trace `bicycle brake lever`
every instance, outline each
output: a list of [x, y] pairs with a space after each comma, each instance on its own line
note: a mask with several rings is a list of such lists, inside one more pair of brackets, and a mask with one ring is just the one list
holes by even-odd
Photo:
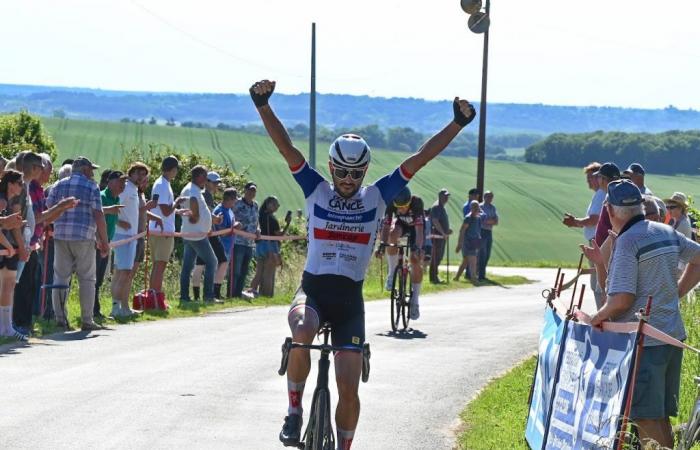
[[281, 376], [285, 374], [287, 370], [289, 353], [291, 349], [292, 338], [288, 337], [282, 346], [282, 357], [280, 367], [277, 373]]

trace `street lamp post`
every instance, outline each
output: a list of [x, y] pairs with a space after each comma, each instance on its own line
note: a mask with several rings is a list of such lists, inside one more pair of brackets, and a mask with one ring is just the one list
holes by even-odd
[[[484, 191], [485, 163], [486, 127], [487, 101], [487, 88], [488, 66], [489, 34], [489, 28], [488, 26], [484, 34], [483, 50], [482, 73], [480, 108], [479, 133], [478, 144], [477, 179], [477, 186], [480, 201], [482, 200]], [[485, 9], [486, 17], [490, 19], [490, 0], [486, 0]]]
[[470, 16], [468, 23], [470, 30], [479, 34], [484, 34], [482, 69], [481, 97], [480, 101], [479, 122], [478, 152], [477, 157], [477, 187], [480, 201], [483, 197], [485, 172], [486, 121], [487, 107], [487, 88], [488, 66], [489, 33], [490, 25], [490, 0], [486, 0], [483, 13], [481, 10], [482, 5], [481, 0], [461, 0], [462, 9]]
[[309, 135], [309, 163], [312, 168], [316, 169], [316, 25], [314, 21], [312, 25], [311, 56], [311, 71], [310, 102]]

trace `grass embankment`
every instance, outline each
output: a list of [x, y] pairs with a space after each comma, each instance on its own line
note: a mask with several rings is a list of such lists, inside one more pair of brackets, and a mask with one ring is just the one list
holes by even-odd
[[[489, 383], [474, 400], [470, 402], [460, 416], [463, 423], [463, 431], [458, 437], [459, 448], [472, 450], [487, 449], [528, 449], [524, 437], [528, 407], [527, 401], [534, 374], [535, 358], [533, 357], [514, 367], [511, 371]], [[672, 420], [674, 424], [687, 422], [697, 394], [697, 390], [694, 380], [694, 376], [700, 376], [700, 358], [692, 353], [685, 352], [683, 361], [681, 391], [679, 406], [679, 417]], [[687, 343], [697, 348], [700, 343], [700, 295], [691, 303], [683, 301], [682, 312], [688, 336]], [[700, 445], [696, 445], [693, 449], [700, 449]]]
[[[486, 188], [493, 191], [501, 220], [494, 232], [494, 244], [491, 263], [497, 265], [527, 266], [529, 261], [549, 261], [543, 267], [559, 267], [558, 261], [569, 261], [569, 265], [577, 263], [579, 251], [576, 245], [582, 241], [581, 229], [568, 229], [561, 224], [563, 213], [584, 214], [591, 197], [580, 168], [544, 166], [517, 162], [488, 160], [486, 170]], [[267, 195], [279, 196], [282, 211], [304, 207], [303, 195], [268, 137], [232, 131], [142, 125], [131, 123], [104, 122], [43, 118], [47, 129], [57, 142], [60, 160], [82, 154], [108, 168], [112, 162], [121, 162], [124, 148], [151, 143], [170, 145], [185, 153], [195, 152], [210, 156], [217, 162], [231, 165], [237, 172], [248, 166], [250, 178], [257, 182], [259, 202]], [[461, 210], [468, 189], [476, 184], [476, 159], [441, 156], [420, 171], [410, 182], [411, 191], [422, 197], [427, 206], [432, 205], [440, 189], [446, 186], [453, 195], [447, 205], [452, 230], [458, 230], [461, 223]], [[695, 197], [700, 194], [698, 177], [648, 175], [647, 184], [661, 197], [679, 190]], [[406, 157], [407, 153], [374, 148], [367, 180], [372, 181], [392, 170]], [[320, 149], [318, 166], [323, 175], [328, 174]], [[300, 148], [306, 152], [306, 142], [298, 141]], [[455, 235], [449, 247], [456, 245]], [[319, 149], [327, 147], [319, 142]], [[632, 161], [618, 161], [620, 165]]]
[[[198, 316], [208, 313], [230, 308], [249, 308], [288, 305], [297, 287], [299, 276], [303, 269], [304, 257], [300, 255], [289, 255], [282, 270], [278, 272], [276, 287], [276, 295], [272, 297], [259, 297], [251, 302], [238, 299], [228, 299], [222, 304], [205, 304], [201, 302], [195, 302], [183, 304], [179, 303], [179, 264], [175, 263], [169, 264], [166, 273], [165, 293], [171, 307], [168, 311], [147, 311], [142, 314], [128, 319], [106, 320], [101, 323], [106, 326], [129, 323]], [[365, 300], [370, 301], [388, 299], [388, 293], [383, 290], [380, 284], [379, 263], [373, 260], [368, 271], [364, 287]], [[80, 325], [80, 310], [77, 285], [75, 279], [67, 303], [70, 324], [77, 329]], [[432, 285], [426, 281], [422, 290], [423, 294], [434, 293], [449, 290], [471, 288], [475, 286], [470, 282], [462, 280], [456, 282], [451, 280], [449, 284]], [[526, 278], [518, 276], [497, 276], [489, 274], [489, 281], [483, 282], [479, 286], [494, 285], [516, 285], [530, 282]], [[55, 321], [37, 320], [34, 325], [33, 336], [40, 337], [61, 330], [57, 327]], [[106, 315], [111, 311], [111, 297], [109, 293], [110, 281], [108, 277], [102, 288], [100, 304], [102, 313]], [[144, 287], [143, 272], [139, 271], [134, 284], [134, 292]], [[15, 342], [10, 339], [0, 338], [0, 344]]]

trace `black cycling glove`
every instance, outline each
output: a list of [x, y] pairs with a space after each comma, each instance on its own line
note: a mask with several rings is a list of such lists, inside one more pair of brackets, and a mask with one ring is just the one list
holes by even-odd
[[270, 92], [263, 94], [256, 94], [253, 88], [256, 85], [250, 86], [249, 92], [254, 103], [257, 108], [267, 105], [268, 101], [274, 90], [274, 86]]
[[453, 103], [454, 118], [454, 122], [458, 124], [459, 126], [464, 127], [468, 124], [475, 118], [476, 114], [473, 105], [469, 104], [469, 115], [465, 116], [460, 109], [459, 104], [456, 99]]

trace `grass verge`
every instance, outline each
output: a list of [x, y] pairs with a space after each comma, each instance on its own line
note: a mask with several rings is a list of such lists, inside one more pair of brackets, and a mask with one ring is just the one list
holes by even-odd
[[458, 448], [471, 450], [488, 449], [528, 449], [524, 436], [528, 408], [527, 401], [534, 371], [536, 358], [530, 357], [503, 375], [489, 383], [466, 408], [460, 415], [463, 425], [463, 430], [458, 439]]

